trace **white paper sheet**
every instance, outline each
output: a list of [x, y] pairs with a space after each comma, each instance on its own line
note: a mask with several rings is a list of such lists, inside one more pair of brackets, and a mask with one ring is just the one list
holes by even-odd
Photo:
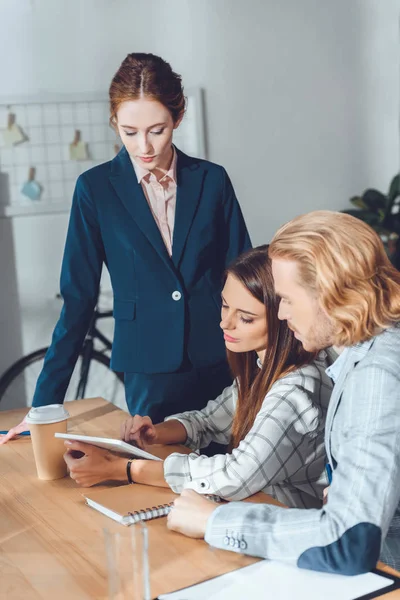
[[283, 600], [322, 600], [353, 600], [368, 593], [374, 592], [390, 585], [394, 581], [373, 573], [369, 573], [357, 576], [348, 576], [334, 575], [301, 569], [282, 563], [264, 560], [249, 566], [205, 582], [184, 590], [160, 596], [160, 600], [223, 600], [264, 600], [268, 598]]

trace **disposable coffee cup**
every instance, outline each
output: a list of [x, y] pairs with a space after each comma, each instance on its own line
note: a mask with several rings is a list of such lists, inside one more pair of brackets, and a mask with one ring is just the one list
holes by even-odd
[[67, 472], [67, 466], [63, 458], [63, 455], [65, 451], [64, 440], [55, 438], [54, 433], [67, 433], [67, 421], [69, 414], [62, 404], [53, 404], [45, 406], [31, 408], [26, 418], [31, 434], [34, 455], [38, 477], [42, 480], [55, 480], [66, 476]]

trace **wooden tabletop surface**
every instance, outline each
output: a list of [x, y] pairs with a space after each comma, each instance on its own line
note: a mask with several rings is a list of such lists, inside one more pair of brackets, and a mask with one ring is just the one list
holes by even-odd
[[[68, 477], [50, 482], [40, 481], [36, 476], [30, 437], [22, 437], [0, 447], [0, 597], [9, 600], [40, 600], [44, 599], [71, 600], [108, 599], [107, 569], [103, 528], [121, 532], [122, 526], [87, 506], [82, 496], [83, 489]], [[166, 529], [166, 518], [148, 521], [150, 556], [151, 588], [152, 597], [185, 587], [249, 564], [258, 560], [227, 551], [214, 549], [203, 541], [191, 539]], [[70, 413], [69, 432], [118, 438], [120, 425], [128, 415], [101, 398], [70, 402], [66, 404]], [[0, 430], [8, 429], [19, 421], [26, 410], [0, 411]], [[381, 596], [386, 600], [400, 599], [400, 591]], [[160, 447], [158, 454], [164, 456], [166, 452]], [[109, 486], [95, 486], [99, 490]]]

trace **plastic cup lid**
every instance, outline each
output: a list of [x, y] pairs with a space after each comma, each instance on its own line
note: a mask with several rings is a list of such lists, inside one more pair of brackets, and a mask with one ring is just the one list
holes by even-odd
[[49, 424], [59, 422], [69, 418], [69, 414], [62, 404], [53, 404], [45, 406], [37, 407], [32, 407], [25, 419], [28, 424]]

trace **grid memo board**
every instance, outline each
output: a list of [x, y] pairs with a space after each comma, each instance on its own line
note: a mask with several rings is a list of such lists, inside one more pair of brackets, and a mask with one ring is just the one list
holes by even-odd
[[[109, 125], [109, 110], [108, 99], [102, 95], [74, 98], [64, 97], [41, 99], [33, 98], [0, 100], [0, 217], [4, 217], [63, 212], [69, 211], [76, 180], [79, 175], [90, 168], [113, 158], [116, 153], [115, 145], [122, 146], [121, 142], [115, 132]], [[189, 154], [203, 158], [205, 154], [203, 108], [201, 89], [185, 91], [188, 99], [187, 111], [179, 128], [174, 133], [174, 141], [181, 150]], [[80, 131], [80, 138], [86, 149], [84, 158], [72, 161], [70, 154], [70, 146], [74, 140], [76, 131]], [[10, 115], [15, 115], [15, 124], [25, 139], [10, 143], [3, 134], [8, 128]], [[33, 199], [21, 192], [30, 178], [34, 168], [34, 183], [41, 190], [38, 199]]]

